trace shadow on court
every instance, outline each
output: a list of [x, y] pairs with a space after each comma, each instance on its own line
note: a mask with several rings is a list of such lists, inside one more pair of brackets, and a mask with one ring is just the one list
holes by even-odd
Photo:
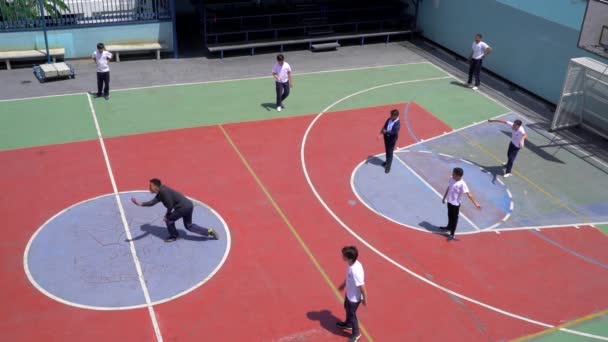
[[504, 166], [500, 165], [496, 166], [486, 166], [478, 164], [482, 169], [486, 171], [490, 174], [492, 175], [492, 179], [491, 183], [495, 185], [498, 177], [504, 175], [504, 170], [505, 170]]
[[331, 311], [327, 310], [323, 310], [319, 311], [311, 311], [306, 314], [309, 320], [314, 321], [318, 321], [323, 328], [328, 331], [336, 335], [346, 337], [351, 335], [336, 326], [336, 322], [341, 321], [341, 319], [335, 316]]
[[[133, 237], [132, 240], [126, 240], [126, 242], [131, 242], [135, 241], [140, 240], [150, 235], [154, 236], [162, 240], [166, 239], [169, 235], [166, 227], [162, 227], [149, 224], [145, 224], [139, 227], [143, 233], [136, 237]], [[182, 229], [178, 229], [180, 239], [192, 241], [202, 241], [213, 240], [213, 238], [207, 235], [207, 229], [196, 225], [195, 224], [190, 232], [186, 231]], [[192, 235], [191, 233], [195, 233], [199, 235]]]
[[276, 104], [274, 103], [261, 103], [263, 104], [259, 105], [268, 111], [271, 111], [276, 110]]
[[469, 89], [469, 88], [468, 84], [456, 81], [451, 81], [450, 84], [462, 87], [462, 88], [466, 88]]
[[437, 226], [427, 221], [423, 221], [419, 223], [419, 226], [436, 235], [440, 236], [444, 238], [448, 241], [458, 241], [457, 237], [458, 233], [458, 228], [456, 231], [455, 238], [451, 240], [447, 237], [446, 232], [447, 231], [439, 229], [439, 226]]
[[385, 161], [382, 159], [376, 156], [368, 156], [366, 160], [365, 164], [370, 164], [382, 167], [384, 167], [383, 164]]
[[[565, 164], [563, 161], [555, 157], [551, 154], [547, 152], [542, 148], [547, 147], [558, 147], [555, 145], [546, 145], [541, 147], [533, 143], [526, 139], [524, 148], [532, 152], [540, 157], [545, 160], [552, 162], [561, 164]], [[500, 130], [500, 131], [511, 139], [511, 131]], [[506, 147], [505, 149], [505, 156], [506, 154]], [[524, 127], [529, 127], [528, 125]]]

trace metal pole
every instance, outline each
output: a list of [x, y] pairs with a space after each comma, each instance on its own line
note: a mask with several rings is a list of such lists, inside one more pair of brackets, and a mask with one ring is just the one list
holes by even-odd
[[40, 8], [42, 23], [43, 30], [45, 42], [46, 54], [47, 60], [47, 64], [51, 64], [51, 58], [49, 50], [47, 33], [46, 24], [46, 20], [44, 14], [44, 9], [42, 0], [38, 0], [38, 3]]
[[173, 56], [176, 60], [178, 57], [178, 45], [176, 23], [176, 2], [175, 0], [171, 0], [171, 14], [172, 20], [173, 40]]

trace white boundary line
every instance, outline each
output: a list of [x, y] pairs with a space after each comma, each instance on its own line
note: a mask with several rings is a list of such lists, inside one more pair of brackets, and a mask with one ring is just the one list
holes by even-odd
[[[349, 233], [357, 240], [379, 256], [403, 271], [423, 282], [433, 287], [466, 301], [478, 305], [487, 309], [504, 315], [519, 320], [546, 328], [555, 328], [555, 326], [550, 324], [539, 321], [498, 308], [466, 296], [451, 290], [436, 283], [402, 265], [377, 249], [372, 245], [361, 237], [344, 222], [333, 211], [322, 198], [313, 184], [306, 165], [305, 153], [308, 136], [316, 123], [322, 116], [338, 104], [352, 97], [377, 89], [391, 86], [403, 83], [404, 82], [395, 82], [365, 89], [346, 96], [336, 101], [328, 106], [313, 119], [307, 128], [304, 134], [301, 145], [300, 154], [301, 163], [304, 175], [311, 190], [317, 199], [327, 212]], [[577, 335], [608, 341], [608, 337], [594, 335], [563, 328], [558, 328], [558, 330]]]
[[130, 249], [142, 289], [157, 340], [158, 342], [162, 342], [163, 340], [159, 325], [151, 300], [148, 289], [146, 284], [141, 266], [132, 237], [126, 217], [124, 209], [122, 205], [110, 162], [98, 121], [90, 95], [87, 93], [87, 97], [97, 132], [99, 141], [104, 157], [108, 173], [112, 186], [126, 235], [129, 242]]
[[[115, 311], [138, 309], [147, 307], [147, 304], [129, 306], [113, 307], [108, 307], [85, 305], [65, 300], [49, 292], [37, 282], [31, 273], [28, 262], [28, 257], [31, 246], [40, 232], [51, 222], [64, 213], [82, 204], [106, 197], [115, 195], [112, 193], [91, 198], [74, 204], [62, 210], [50, 218], [41, 225], [31, 237], [26, 247], [24, 254], [24, 267], [27, 277], [34, 287], [48, 297], [63, 304], [84, 309], [103, 311]], [[222, 258], [214, 270], [206, 277], [198, 283], [188, 289], [159, 301], [152, 302], [151, 304], [156, 305], [164, 303], [185, 295], [193, 291], [201, 286], [214, 276], [225, 263], [231, 247], [231, 236], [229, 228], [225, 221], [218, 212], [206, 204], [198, 200], [188, 197], [192, 201], [209, 210], [212, 214], [216, 216], [223, 225], [225, 229], [227, 245], [224, 254]], [[135, 190], [131, 191], [123, 191], [118, 194], [148, 193], [150, 191], [142, 190]]]
[[[115, 89], [111, 91], [115, 92], [149, 89], [176, 86], [184, 86], [204, 84], [220, 83], [240, 81], [263, 79], [267, 78], [271, 80], [272, 76], [255, 76], [251, 77], [239, 78], [220, 80], [201, 81], [181, 83], [167, 84], [149, 86]], [[307, 75], [327, 73], [352, 71], [385, 68], [411, 65], [426, 64], [433, 64], [427, 61], [423, 61], [421, 62], [416, 62], [396, 64], [392, 64], [368, 67], [362, 67], [317, 71], [298, 73], [295, 75]], [[38, 96], [10, 99], [2, 99], [0, 102], [6, 102], [27, 100], [47, 98], [68, 96], [77, 95], [85, 95], [89, 93], [85, 92], [78, 92], [76, 93], [71, 93], [51, 95]], [[451, 75], [446, 78], [452, 77]]]

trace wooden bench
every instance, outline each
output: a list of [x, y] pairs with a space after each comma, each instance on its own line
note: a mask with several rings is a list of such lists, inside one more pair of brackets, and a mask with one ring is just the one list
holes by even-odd
[[312, 51], [312, 45], [320, 45], [323, 43], [328, 43], [331, 41], [338, 45], [340, 40], [355, 39], [360, 39], [361, 46], [365, 43], [365, 38], [378, 37], [386, 36], [386, 43], [390, 42], [388, 37], [396, 35], [413, 34], [413, 31], [409, 30], [401, 30], [399, 31], [388, 31], [378, 32], [358, 33], [338, 35], [323, 37], [314, 37], [300, 38], [285, 40], [272, 40], [252, 42], [242, 43], [222, 44], [208, 45], [209, 52], [220, 52], [220, 58], [224, 57], [224, 51], [238, 50], [245, 49], [249, 49], [252, 56], [255, 52], [255, 48], [264, 47], [279, 46], [282, 53], [285, 45], [308, 44]]
[[[42, 49], [40, 50], [30, 50], [8, 51], [0, 52], [0, 61], [4, 61], [8, 70], [11, 70], [10, 60], [25, 60], [42, 59], [46, 58], [46, 49]], [[48, 50], [54, 64], [56, 61], [57, 57], [63, 57], [65, 54], [65, 48], [54, 48]]]
[[166, 46], [160, 43], [144, 43], [142, 44], [122, 44], [106, 45], [106, 50], [107, 50], [114, 54], [117, 62], [120, 62], [120, 53], [132, 53], [152, 51], [156, 51], [156, 59], [159, 60], [161, 50], [166, 50], [167, 48]]

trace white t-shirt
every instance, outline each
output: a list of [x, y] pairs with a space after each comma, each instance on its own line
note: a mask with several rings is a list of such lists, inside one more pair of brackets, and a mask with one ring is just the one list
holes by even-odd
[[110, 70], [109, 65], [109, 61], [108, 60], [112, 58], [112, 54], [108, 51], [104, 51], [100, 53], [97, 50], [93, 52], [92, 57], [95, 58], [96, 63], [97, 67], [97, 72], [109, 72]]
[[458, 181], [457, 181], [450, 177], [449, 184], [449, 188], [446, 200], [449, 203], [456, 206], [460, 206], [463, 194], [470, 192], [467, 185], [462, 178]]
[[364, 272], [362, 264], [358, 261], [355, 261], [352, 266], [349, 266], [347, 270], [346, 283], [346, 298], [351, 302], [355, 303], [360, 302], [362, 298], [362, 294], [359, 286], [364, 285]]
[[277, 74], [281, 83], [285, 83], [289, 81], [288, 75], [291, 71], [291, 67], [290, 66], [287, 62], [283, 62], [283, 65], [281, 65], [277, 62], [274, 66], [272, 70], [273, 74]]
[[473, 55], [472, 53], [472, 58], [478, 60], [484, 57], [486, 49], [490, 47], [483, 41], [478, 42], [480, 43], [473, 42], [472, 47]]
[[[522, 124], [516, 131], [512, 130], [512, 137], [511, 141], [517, 148], [521, 148], [520, 143], [521, 145], [521, 140], [523, 136], [525, 133], [525, 131]], [[511, 126], [513, 125], [513, 122], [511, 122], [507, 121], [507, 124]]]

